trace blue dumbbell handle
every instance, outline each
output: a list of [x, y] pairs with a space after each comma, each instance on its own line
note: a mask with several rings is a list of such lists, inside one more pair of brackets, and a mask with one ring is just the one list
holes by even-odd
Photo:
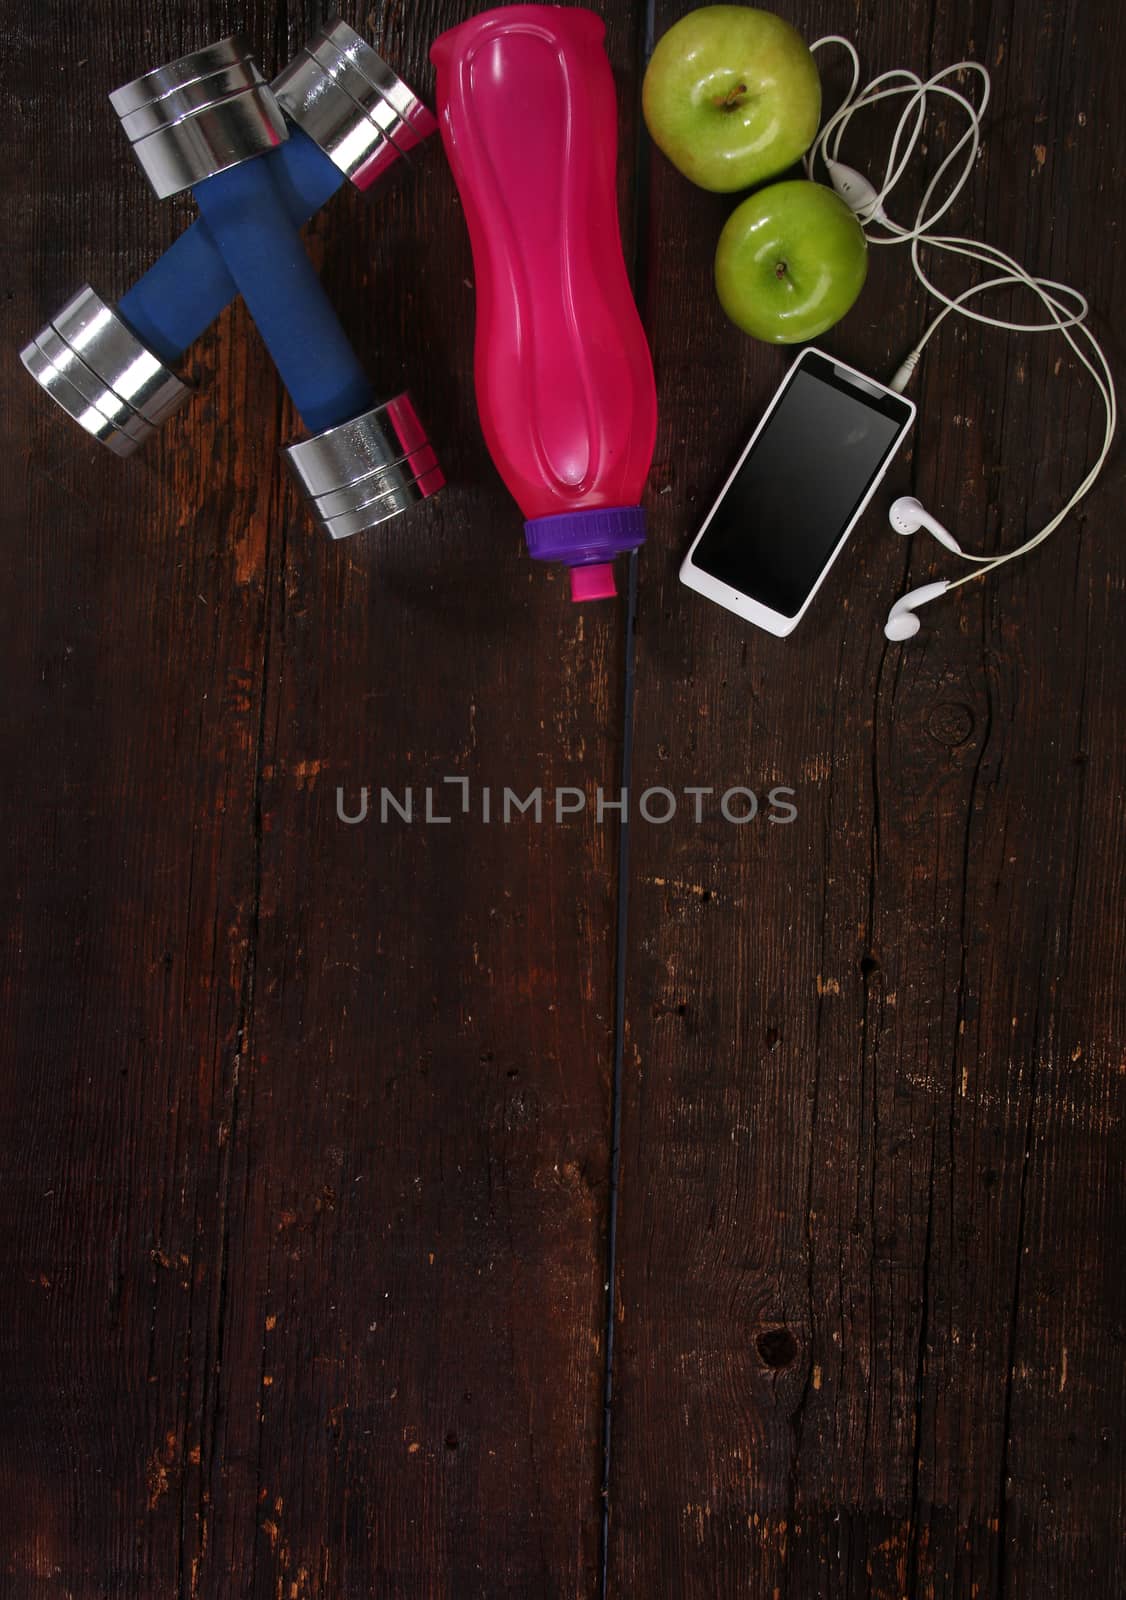
[[213, 241], [271, 353], [281, 377], [310, 433], [319, 433], [373, 407], [377, 400], [303, 245], [296, 225], [287, 211], [266, 160], [258, 156], [198, 183], [193, 191], [204, 229]]
[[[199, 221], [192, 224], [118, 303], [118, 312], [142, 343], [172, 367], [240, 292], [223, 254], [206, 225]], [[296, 229], [310, 219], [345, 182], [344, 174], [299, 127], [291, 126], [288, 138], [277, 150], [255, 159], [254, 166], [267, 166], [287, 215]]]

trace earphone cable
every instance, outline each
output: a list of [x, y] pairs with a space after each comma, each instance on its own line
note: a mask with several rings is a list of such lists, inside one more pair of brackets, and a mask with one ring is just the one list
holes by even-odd
[[[949, 583], [950, 589], [969, 582], [1029, 552], [1050, 536], [1092, 488], [1110, 453], [1117, 425], [1117, 395], [1106, 354], [1087, 324], [1089, 306], [1086, 297], [1069, 285], [1034, 275], [1003, 250], [987, 242], [932, 232], [968, 183], [981, 145], [981, 123], [992, 89], [988, 70], [978, 62], [960, 60], [925, 79], [903, 68], [884, 72], [860, 89], [860, 59], [853, 43], [842, 35], [828, 35], [814, 42], [811, 51], [835, 44], [847, 51], [852, 79], [841, 104], [824, 123], [805, 159], [805, 170], [811, 178], [818, 159], [832, 178], [851, 119], [859, 112], [887, 100], [907, 97], [892, 137], [884, 175], [877, 189], [850, 172], [863, 186], [862, 193], [847, 197], [871, 245], [909, 245], [912, 269], [925, 291], [942, 305], [896, 373], [890, 386], [901, 391], [910, 379], [927, 343], [950, 314], [1010, 333], [1061, 333], [1092, 379], [1105, 407], [1104, 437], [1096, 459], [1064, 506], [1036, 533], [1016, 547], [999, 555], [960, 554], [978, 569]], [[951, 101], [965, 113], [969, 124], [928, 181], [911, 227], [904, 227], [887, 215], [886, 205], [913, 159], [933, 99]], [[998, 273], [950, 296], [926, 272], [921, 257], [923, 248], [959, 256]], [[990, 291], [1023, 288], [1037, 296], [1049, 319], [1041, 322], [1021, 322], [972, 309], [966, 302]], [[977, 104], [949, 81], [975, 75], [981, 87]]]

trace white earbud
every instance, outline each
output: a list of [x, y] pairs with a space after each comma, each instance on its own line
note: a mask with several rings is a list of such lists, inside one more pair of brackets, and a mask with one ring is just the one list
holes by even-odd
[[874, 218], [884, 220], [883, 206], [878, 203], [877, 192], [869, 180], [861, 173], [841, 162], [827, 157], [825, 163], [833, 188], [838, 195], [862, 222]]
[[896, 601], [889, 614], [884, 630], [886, 638], [893, 642], [903, 642], [917, 634], [920, 628], [920, 621], [915, 613], [916, 608], [939, 597], [951, 586], [949, 581], [941, 580], [920, 587], [906, 594]]
[[944, 526], [925, 509], [916, 497], [904, 496], [895, 500], [889, 511], [889, 521], [894, 531], [902, 535], [911, 535], [925, 528], [940, 544], [953, 553], [962, 555], [961, 547]]

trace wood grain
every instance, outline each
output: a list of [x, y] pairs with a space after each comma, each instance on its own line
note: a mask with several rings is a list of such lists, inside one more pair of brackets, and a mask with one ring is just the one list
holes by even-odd
[[[519, 516], [486, 457], [472, 405], [472, 264], [451, 178], [436, 147], [412, 179], [366, 204], [345, 193], [312, 226], [310, 243], [341, 315], [386, 394], [409, 384], [451, 479], [445, 494], [381, 535], [330, 548], [295, 505], [276, 452], [298, 427], [246, 315], [236, 307], [191, 355], [202, 394], [147, 455], [125, 465], [86, 444], [28, 383], [14, 350], [85, 277], [118, 295], [191, 214], [147, 199], [103, 98], [138, 71], [240, 26], [272, 72], [321, 19], [304, 8], [93, 7], [80, 34], [57, 4], [6, 26], [4, 73], [25, 162], [4, 172], [5, 237], [18, 242], [5, 319], [4, 402], [16, 430], [5, 483], [6, 795], [3, 1169], [0, 1480], [0, 1590], [23, 1597], [576, 1595], [595, 1586], [612, 985], [613, 834], [587, 817], [561, 827], [481, 821], [480, 791], [616, 782], [621, 718], [615, 608], [578, 612], [560, 580], [526, 559]], [[475, 8], [466, 2], [348, 13], [410, 81], [430, 95], [429, 40]], [[435, 788], [439, 813], [459, 797], [446, 775], [470, 782], [475, 814], [444, 825], [338, 821], [336, 790]], [[623, 87], [623, 203], [629, 205], [641, 36], [628, 6], [610, 28], [610, 50]]]
[[[710, 258], [727, 203], [695, 192], [654, 157], [648, 309], [664, 409], [655, 478], [656, 537], [641, 576], [635, 784], [794, 786], [799, 817], [791, 826], [674, 823], [636, 831], [633, 854], [612, 1511], [612, 1593], [775, 1596], [1065, 1596], [1121, 1592], [1122, 1372], [1121, 1161], [1121, 687], [1126, 662], [1112, 613], [1124, 570], [1114, 532], [1120, 470], [1037, 559], [924, 615], [923, 634], [907, 649], [886, 646], [881, 625], [891, 599], [950, 566], [934, 544], [896, 542], [874, 507], [802, 630], [777, 642], [679, 590], [675, 565], [787, 359], [726, 328], [709, 291]], [[1125, 145], [1113, 98], [1122, 58], [1111, 7], [957, 5], [865, 13], [863, 29], [828, 6], [782, 7], [809, 35], [856, 33], [868, 75], [901, 64], [927, 71], [972, 52], [994, 69], [996, 103], [972, 196], [953, 221], [1088, 291], [1103, 334], [1121, 296], [1112, 187]], [[949, 333], [925, 357], [915, 451], [893, 471], [892, 489], [912, 488], [974, 548], [1001, 549], [1038, 525], [1080, 475], [1100, 414], [1064, 344]], [[876, 373], [892, 371], [927, 315], [902, 258], [879, 252], [862, 303], [826, 346]], [[685, 8], [658, 3], [657, 35]], [[877, 162], [859, 126], [853, 160]]]
[[[307, 523], [276, 463], [298, 426], [246, 314], [234, 307], [190, 356], [199, 398], [130, 464], [86, 444], [26, 379], [14, 351], [83, 280], [118, 295], [187, 222], [191, 204], [148, 198], [103, 99], [116, 82], [239, 27], [272, 72], [321, 20], [320, 8], [225, 4], [68, 8], [54, 0], [0, 23], [5, 145], [0, 221], [9, 249], [1, 372], [6, 691], [0, 712], [4, 961], [0, 977], [0, 1587], [6, 1600], [297, 1600], [598, 1595], [604, 1304], [615, 977], [627, 979], [609, 1571], [613, 1596], [1090, 1600], [1123, 1592], [1122, 1038], [1123, 555], [1115, 540], [1122, 468], [1036, 558], [930, 612], [912, 647], [886, 647], [880, 625], [895, 595], [949, 569], [937, 546], [893, 540], [873, 507], [803, 629], [784, 643], [755, 632], [678, 587], [679, 557], [787, 361], [733, 332], [714, 303], [709, 262], [729, 202], [694, 191], [636, 138], [644, 41], [688, 6], [604, 4], [621, 102], [620, 206], [653, 344], [662, 410], [637, 619], [635, 795], [649, 785], [716, 789], [703, 817], [632, 828], [627, 970], [614, 973], [618, 833], [587, 814], [562, 827], [480, 821], [481, 790], [618, 786], [625, 716], [622, 608], [570, 608], [563, 581], [533, 569], [474, 417], [472, 259], [441, 152], [373, 202], [341, 194], [308, 230], [326, 285], [381, 388], [411, 388], [451, 479], [443, 496], [379, 536], [329, 548]], [[977, 56], [992, 67], [996, 100], [974, 186], [954, 219], [1086, 291], [1119, 367], [1123, 44], [1110, 1], [845, 7], [784, 4], [803, 32], [855, 34], [868, 71]], [[1003, 549], [1057, 505], [1080, 473], [1099, 410], [1063, 345], [947, 331], [917, 375], [921, 423], [889, 486], [914, 489], [974, 548]], [[890, 372], [928, 315], [900, 257], [879, 252], [858, 310], [824, 342], [848, 361]], [[477, 7], [466, 0], [385, 1], [344, 14], [429, 95], [429, 40]], [[339, 821], [365, 785], [458, 803], [446, 776], [469, 779], [475, 812], [442, 825]], [[728, 824], [715, 802], [731, 786], [795, 788], [796, 822]], [[856, 165], [876, 164], [875, 128], [857, 131]]]

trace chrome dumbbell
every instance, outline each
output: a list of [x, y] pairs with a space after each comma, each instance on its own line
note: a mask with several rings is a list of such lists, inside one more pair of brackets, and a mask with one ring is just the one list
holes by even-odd
[[[385, 520], [441, 487], [442, 475], [407, 394], [379, 406], [300, 243], [296, 229], [347, 180], [367, 191], [435, 128], [430, 113], [355, 32], [337, 20], [316, 35], [270, 89], [239, 39], [228, 39], [138, 79], [110, 96], [148, 179], [161, 198], [192, 186], [202, 216], [113, 309], [90, 288], [82, 289], [22, 353], [26, 366], [71, 415], [118, 454], [130, 454], [188, 395], [170, 367], [238, 292], [242, 291], [303, 418], [318, 434], [288, 451], [291, 466], [318, 520], [337, 538]], [[289, 138], [281, 108], [294, 120]]]

